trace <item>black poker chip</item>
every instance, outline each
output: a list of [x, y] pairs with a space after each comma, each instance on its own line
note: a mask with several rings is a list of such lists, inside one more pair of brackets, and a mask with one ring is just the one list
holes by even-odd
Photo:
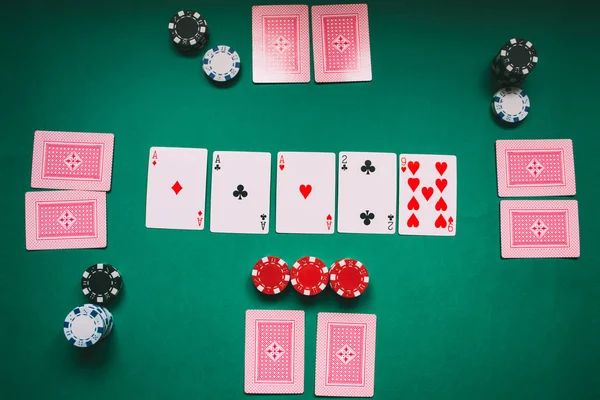
[[182, 10], [175, 14], [170, 21], [168, 26], [171, 39], [173, 43], [179, 50], [183, 51], [198, 50], [205, 46], [209, 38], [209, 30], [206, 21], [198, 12], [190, 10]]
[[81, 284], [83, 294], [91, 301], [100, 304], [108, 303], [115, 299], [119, 294], [121, 292], [123, 283], [122, 278], [118, 271], [112, 265], [106, 264], [95, 264], [86, 269], [82, 277]]
[[520, 38], [513, 38], [505, 43], [497, 54], [492, 63], [492, 72], [497, 82], [503, 86], [520, 86], [525, 80], [536, 66], [538, 62], [537, 50], [530, 41]]

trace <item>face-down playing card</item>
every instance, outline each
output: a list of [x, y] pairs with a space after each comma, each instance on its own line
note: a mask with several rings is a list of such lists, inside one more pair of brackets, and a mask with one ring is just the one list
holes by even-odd
[[252, 10], [253, 68], [253, 82], [258, 83], [291, 83], [310, 82], [309, 28], [308, 23], [308, 5], [275, 5], [273, 6], [253, 6]]
[[501, 212], [501, 234], [502, 258], [577, 258], [580, 254], [578, 203], [574, 200], [504, 200], [500, 202]]
[[25, 196], [26, 226], [26, 249], [31, 250], [58, 249], [93, 248], [105, 248], [107, 243], [106, 216], [106, 192], [78, 191], [52, 191], [50, 192], [27, 192]]
[[245, 366], [245, 393], [304, 393], [304, 311], [274, 310], [246, 310]]
[[573, 152], [573, 145], [571, 139], [553, 139], [551, 140], [497, 140], [496, 145], [496, 151], [498, 186], [498, 193], [499, 197], [542, 196], [556, 196], [575, 195], [576, 191], [575, 174]]
[[210, 232], [261, 234], [269, 233], [270, 209], [271, 154], [264, 152], [245, 152], [215, 151], [213, 155], [212, 170]]
[[338, 231], [350, 233], [370, 233], [391, 234], [395, 233], [397, 204], [396, 200], [397, 190], [397, 156], [393, 153], [345, 152], [340, 152], [338, 166], [339, 181], [338, 194]]
[[375, 355], [376, 339], [376, 314], [319, 313], [317, 325], [317, 346], [315, 384], [315, 395], [320, 396], [351, 397], [372, 397], [374, 392]]
[[368, 8], [366, 4], [345, 4], [341, 5], [312, 6], [312, 27], [315, 77], [316, 82], [341, 82], [368, 81], [372, 80], [368, 16]]
[[399, 234], [406, 235], [454, 236], [456, 232], [457, 216], [457, 182], [456, 157], [445, 155], [430, 155], [400, 154], [400, 173], [399, 218]]
[[114, 135], [106, 133], [89, 133], [45, 131], [35, 131], [34, 141], [31, 183], [31, 188], [72, 189], [98, 191], [109, 191], [111, 186]]
[[277, 156], [277, 163], [276, 232], [281, 233], [301, 233], [332, 234], [335, 229], [334, 219], [335, 213], [335, 153], [289, 152], [279, 152]]
[[148, 162], [148, 175], [146, 209], [146, 227], [151, 228], [177, 229], [190, 230], [204, 230], [207, 159], [207, 149], [190, 148], [151, 147]]

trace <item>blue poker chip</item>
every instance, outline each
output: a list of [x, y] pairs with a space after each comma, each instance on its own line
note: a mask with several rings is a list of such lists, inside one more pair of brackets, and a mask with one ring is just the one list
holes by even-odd
[[496, 115], [504, 121], [510, 123], [518, 123], [527, 117], [530, 109], [530, 100], [527, 94], [522, 89], [515, 87], [501, 88], [494, 96], [492, 103], [492, 109]]
[[80, 306], [72, 310], [65, 319], [63, 326], [65, 336], [70, 343], [77, 347], [90, 347], [97, 343], [102, 337], [105, 330], [105, 321], [99, 311], [84, 306]]
[[239, 55], [233, 48], [225, 45], [220, 45], [214, 47], [207, 51], [203, 58], [203, 70], [210, 79], [217, 82], [227, 82], [234, 78], [240, 70], [241, 62]]
[[104, 307], [93, 304], [84, 304], [82, 307], [87, 309], [91, 311], [95, 310], [101, 315], [104, 320], [104, 331], [100, 340], [104, 340], [105, 338], [109, 336], [112, 331], [114, 323], [114, 319], [112, 315], [108, 309]]

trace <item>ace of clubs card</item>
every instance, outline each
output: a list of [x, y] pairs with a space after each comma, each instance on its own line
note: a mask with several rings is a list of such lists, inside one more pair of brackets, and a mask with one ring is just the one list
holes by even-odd
[[345, 152], [340, 152], [338, 170], [339, 177], [338, 200], [338, 231], [346, 233], [370, 233], [391, 234], [395, 233], [396, 220], [395, 216], [397, 204], [396, 200], [397, 190], [397, 156], [393, 153]]
[[207, 149], [190, 148], [152, 147], [149, 154], [148, 167], [148, 177], [146, 207], [146, 227], [153, 228], [192, 230], [200, 230], [204, 229], [207, 162]]
[[430, 155], [400, 154], [400, 169], [399, 222], [399, 235], [452, 236], [456, 235], [457, 186], [456, 157], [447, 155]]
[[210, 228], [211, 232], [232, 233], [265, 234], [269, 232], [271, 165], [271, 154], [264, 152], [250, 152], [216, 151], [213, 154], [211, 195]]
[[330, 234], [334, 233], [335, 197], [335, 153], [294, 152], [279, 152], [277, 156], [278, 163], [277, 170], [276, 231], [280, 233]]

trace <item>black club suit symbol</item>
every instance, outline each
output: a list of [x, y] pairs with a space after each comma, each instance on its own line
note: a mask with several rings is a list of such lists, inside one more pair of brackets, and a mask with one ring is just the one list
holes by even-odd
[[267, 216], [265, 215], [267, 214], [263, 214], [261, 215], [260, 216], [261, 220], [265, 221]]
[[348, 168], [346, 164], [345, 164], [340, 168], [344, 171], [346, 171]]
[[218, 171], [221, 169], [221, 168], [219, 164], [218, 164], [213, 168]]
[[373, 163], [369, 160], [365, 160], [364, 164], [361, 168], [361, 171], [366, 173], [368, 175], [375, 172], [376, 168], [371, 164]]
[[244, 198], [248, 196], [248, 192], [244, 190], [244, 186], [240, 184], [241, 185], [238, 185], [236, 189], [233, 193], [233, 196], [238, 198], [238, 200], [242, 200]]
[[369, 212], [369, 210], [366, 210], [366, 211], [360, 214], [360, 218], [362, 219], [364, 224], [368, 226], [375, 217], [374, 213]]

